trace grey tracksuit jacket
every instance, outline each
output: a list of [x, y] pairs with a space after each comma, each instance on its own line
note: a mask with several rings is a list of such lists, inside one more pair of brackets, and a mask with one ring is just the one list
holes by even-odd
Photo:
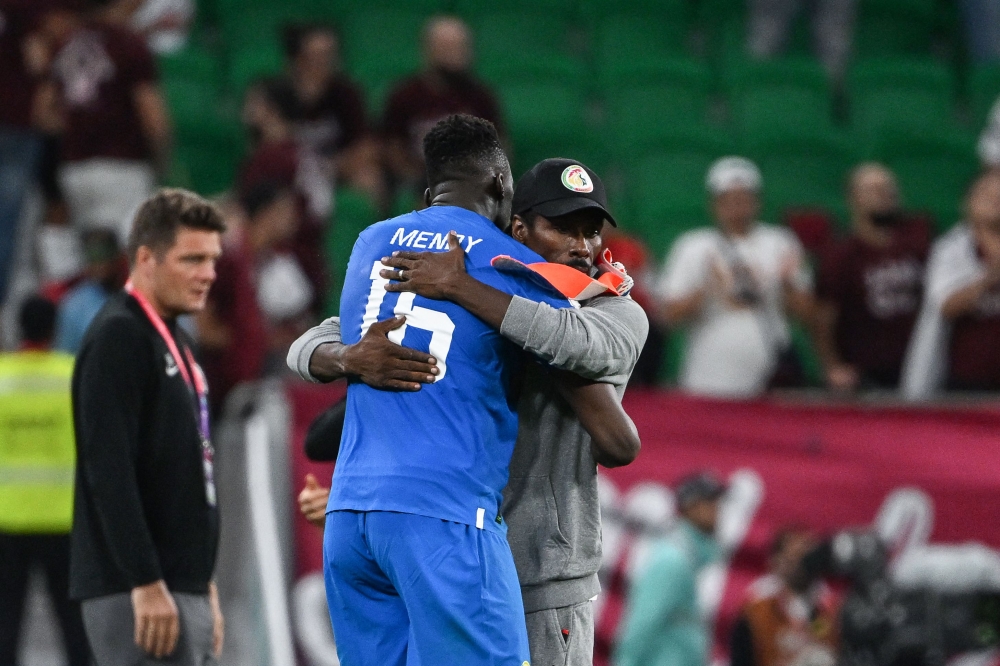
[[[519, 401], [519, 434], [509, 469], [509, 482], [504, 492], [503, 515], [508, 524], [508, 539], [518, 572], [526, 613], [574, 605], [596, 596], [600, 590], [597, 574], [601, 561], [601, 523], [597, 484], [597, 466], [592, 455], [590, 438], [552, 381], [547, 365], [528, 364]], [[649, 331], [645, 312], [629, 297], [601, 297], [590, 300], [578, 309], [558, 309], [515, 296], [502, 323], [501, 334], [550, 366], [566, 370], [591, 380], [613, 384], [621, 397]], [[340, 341], [339, 318], [334, 317], [307, 331], [289, 349], [287, 365], [305, 380], [316, 382], [309, 372], [310, 355], [321, 344]]]

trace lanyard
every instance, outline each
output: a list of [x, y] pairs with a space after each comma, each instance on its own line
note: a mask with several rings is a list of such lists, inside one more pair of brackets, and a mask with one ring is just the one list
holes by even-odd
[[131, 295], [138, 303], [165, 343], [177, 366], [186, 384], [195, 393], [198, 405], [199, 427], [204, 446], [210, 442], [209, 413], [207, 395], [208, 391], [206, 382], [194, 359], [189, 347], [184, 347], [185, 357], [182, 357], [173, 336], [159, 315], [141, 292], [137, 291], [130, 280], [125, 286], [125, 291]]

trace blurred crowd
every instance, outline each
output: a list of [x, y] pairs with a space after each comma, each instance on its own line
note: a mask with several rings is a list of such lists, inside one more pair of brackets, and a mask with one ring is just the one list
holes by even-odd
[[[687, 392], [726, 397], [753, 397], [773, 388], [821, 383], [834, 391], [902, 391], [910, 398], [928, 398], [940, 390], [989, 391], [1000, 390], [1000, 348], [991, 342], [1000, 328], [1000, 135], [1000, 102], [979, 143], [984, 172], [968, 189], [965, 219], [936, 241], [928, 218], [907, 209], [892, 170], [878, 163], [858, 164], [845, 179], [850, 231], [840, 238], [831, 219], [806, 214], [781, 225], [760, 221], [762, 194], [768, 186], [755, 163], [740, 157], [721, 158], [704, 177], [713, 224], [681, 235], [665, 257], [654, 257], [639, 237], [609, 228], [604, 242], [638, 279], [634, 294], [655, 325], [633, 382], [651, 384], [661, 382], [668, 347], [679, 353], [678, 385]], [[505, 133], [499, 98], [474, 72], [473, 34], [460, 18], [439, 16], [422, 25], [423, 68], [391, 86], [380, 120], [370, 118], [364, 90], [341, 69], [339, 33], [326, 24], [289, 24], [282, 32], [286, 71], [251, 82], [239, 104], [248, 147], [231, 189], [218, 200], [231, 228], [208, 310], [188, 325], [198, 334], [218, 409], [232, 386], [278, 371], [288, 343], [323, 315], [335, 283], [323, 251], [340, 190], [359, 192], [382, 216], [420, 206], [424, 180], [420, 141], [434, 121], [460, 111], [489, 119]], [[72, 354], [105, 296], [121, 286], [127, 269], [122, 251], [133, 211], [169, 175], [174, 132], [157, 69], [157, 54], [181, 47], [196, 10], [191, 0], [0, 0], [0, 243], [0, 302], [10, 290], [10, 307], [34, 290], [58, 304], [56, 346]], [[854, 0], [753, 0], [749, 3], [747, 52], [761, 59], [781, 54], [797, 14], [809, 11], [814, 24], [815, 50], [834, 80], [842, 77], [851, 42]], [[961, 2], [972, 59], [996, 60], [998, 21], [985, 20], [999, 5], [995, 0]], [[28, 289], [7, 289], [15, 275], [36, 274]], [[24, 204], [32, 192], [41, 192], [41, 213]], [[820, 367], [809, 376], [809, 357]]]

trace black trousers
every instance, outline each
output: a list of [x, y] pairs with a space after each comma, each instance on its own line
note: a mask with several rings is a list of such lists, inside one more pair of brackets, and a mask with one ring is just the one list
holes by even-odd
[[18, 644], [23, 618], [30, 572], [36, 566], [41, 568], [61, 627], [68, 660], [70, 666], [88, 666], [90, 655], [79, 604], [68, 599], [70, 535], [25, 535], [0, 532], [0, 666], [15, 666]]

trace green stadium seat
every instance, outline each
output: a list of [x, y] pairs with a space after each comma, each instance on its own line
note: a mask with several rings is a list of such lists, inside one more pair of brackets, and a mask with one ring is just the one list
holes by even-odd
[[854, 38], [854, 52], [862, 57], [904, 55], [920, 56], [929, 54], [932, 34], [934, 27], [936, 7], [936, 0], [866, 0], [859, 3]]
[[530, 80], [551, 80], [576, 85], [582, 81], [584, 72], [584, 60], [574, 55], [567, 23], [558, 16], [539, 12], [506, 12], [486, 14], [472, 19], [478, 70], [484, 77], [499, 84]]
[[733, 63], [723, 73], [725, 89], [732, 100], [749, 91], [771, 91], [778, 97], [790, 90], [807, 90], [818, 96], [832, 97], [828, 76], [819, 61], [810, 57], [786, 57], [763, 61], [746, 60]]
[[420, 38], [426, 15], [419, 11], [392, 9], [356, 11], [342, 25], [343, 50], [346, 68], [350, 73], [366, 86], [378, 84], [386, 85], [414, 72], [420, 67]]
[[707, 102], [713, 86], [712, 73], [706, 64], [696, 59], [685, 57], [659, 55], [637, 60], [612, 59], [598, 63], [598, 79], [601, 85], [601, 93], [609, 99], [622, 90], [627, 90], [648, 85], [654, 87], [670, 87], [702, 97]]
[[276, 75], [282, 72], [284, 68], [284, 59], [276, 42], [262, 43], [253, 48], [234, 53], [231, 57], [228, 76], [228, 83], [230, 91], [240, 97], [252, 83], [259, 79]]
[[791, 88], [781, 91], [764, 88], [748, 90], [732, 101], [732, 113], [735, 125], [744, 141], [756, 141], [773, 136], [813, 137], [827, 135], [833, 129], [831, 101], [826, 94], [803, 88]]
[[825, 136], [817, 135], [811, 137], [773, 136], [747, 146], [746, 154], [756, 162], [762, 171], [765, 219], [778, 220], [785, 209], [818, 207], [833, 212], [841, 211], [844, 204], [844, 185], [847, 172], [857, 160], [846, 138], [832, 132]]
[[175, 150], [174, 180], [173, 184], [191, 189], [205, 196], [212, 196], [227, 190], [233, 185], [239, 161], [239, 154], [233, 151], [231, 146], [218, 146], [205, 143], [197, 144], [180, 144]]
[[1000, 98], [1000, 64], [991, 64], [978, 67], [971, 74], [969, 81], [969, 98], [972, 118], [974, 126], [977, 130], [987, 123], [991, 110]]
[[899, 179], [904, 203], [910, 208], [929, 211], [935, 215], [939, 230], [943, 231], [960, 219], [966, 190], [979, 167], [975, 151], [975, 137], [965, 133], [938, 129], [938, 133], [894, 133], [883, 136], [876, 146], [876, 157], [883, 161], [895, 171]]
[[613, 143], [620, 150], [632, 153], [677, 144], [677, 134], [689, 127], [701, 128], [706, 124], [710, 103], [710, 83], [707, 77], [698, 76], [672, 83], [666, 82], [643, 84], [620, 88], [606, 93], [606, 141]]
[[656, 252], [663, 252], [681, 232], [707, 222], [706, 194], [704, 180], [708, 169], [714, 160], [722, 156], [722, 152], [706, 152], [693, 149], [677, 150], [649, 155], [636, 161], [627, 175], [635, 226]]
[[219, 86], [220, 80], [218, 63], [220, 59], [218, 55], [206, 49], [193, 46], [189, 46], [179, 52], [159, 56], [158, 61], [159, 70], [164, 81], [186, 81], [201, 84], [214, 89]]
[[332, 316], [339, 313], [339, 303], [348, 261], [358, 236], [365, 228], [379, 220], [379, 213], [367, 194], [345, 188], [337, 190], [335, 202], [336, 206], [331, 224], [327, 228], [325, 236], [325, 253], [327, 264], [334, 278], [329, 294], [324, 316]]
[[952, 124], [952, 104], [955, 86], [951, 71], [945, 66], [932, 60], [912, 59], [872, 59], [855, 64], [848, 76], [852, 94], [851, 107], [852, 124], [862, 137], [870, 139], [886, 131], [932, 129]]
[[591, 143], [593, 134], [588, 121], [588, 112], [584, 97], [575, 87], [557, 84], [535, 83], [525, 83], [501, 87], [499, 96], [504, 107], [508, 133], [513, 145], [515, 164], [515, 173], [521, 173], [541, 159], [573, 153], [575, 149]]
[[453, 0], [450, 4], [449, 10], [471, 21], [476, 22], [487, 20], [498, 12], [515, 14], [520, 13], [538, 13], [569, 21], [580, 18], [579, 6], [559, 0], [508, 0], [500, 6], [479, 0]]
[[686, 54], [689, 28], [685, 20], [653, 14], [620, 14], [603, 17], [596, 27], [596, 59], [607, 72], [638, 66], [642, 63], [661, 61], [669, 57]]

